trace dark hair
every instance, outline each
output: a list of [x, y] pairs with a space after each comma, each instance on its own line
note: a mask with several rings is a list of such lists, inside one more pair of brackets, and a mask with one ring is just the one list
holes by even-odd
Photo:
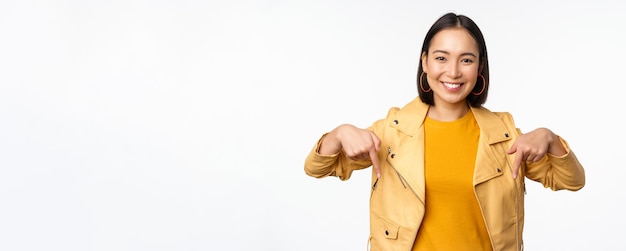
[[[459, 27], [463, 28], [469, 32], [471, 36], [475, 39], [478, 46], [479, 54], [479, 74], [484, 75], [484, 83], [482, 78], [478, 77], [476, 86], [472, 92], [480, 93], [483, 86], [479, 84], [483, 81], [484, 87], [484, 91], [479, 95], [469, 94], [466, 99], [467, 103], [473, 107], [479, 107], [486, 102], [489, 86], [489, 70], [487, 52], [486, 46], [483, 35], [479, 28], [475, 23], [475, 22], [466, 16], [453, 13], [447, 13], [438, 19], [431, 27], [425, 37], [420, 55], [417, 77], [417, 85], [418, 94], [423, 103], [434, 105], [433, 92], [424, 92], [420, 86], [420, 78], [423, 72], [421, 55], [425, 54], [428, 55], [428, 51], [430, 47], [430, 43], [432, 39], [439, 31], [453, 27]], [[429, 87], [427, 81], [423, 81], [424, 88], [428, 89]]]

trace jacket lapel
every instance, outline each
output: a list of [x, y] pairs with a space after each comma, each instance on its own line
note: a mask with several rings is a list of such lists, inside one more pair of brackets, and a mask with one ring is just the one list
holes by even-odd
[[480, 135], [474, 173], [474, 185], [476, 185], [493, 178], [501, 175], [506, 167], [503, 163], [499, 163], [498, 160], [506, 161], [506, 151], [508, 150], [505, 146], [497, 144], [512, 139], [512, 135], [499, 117], [494, 113], [484, 108], [471, 108], [480, 129]]
[[392, 151], [398, 151], [397, 157], [392, 165], [407, 183], [421, 201], [425, 202], [424, 154], [424, 137], [423, 122], [427, 113], [429, 106], [421, 102], [418, 97], [397, 112], [391, 120], [391, 126], [402, 133], [398, 134], [407, 138], [398, 139], [402, 146], [398, 145], [397, 149], [392, 149]]
[[[425, 201], [424, 151], [424, 132], [423, 123], [428, 111], [429, 106], [420, 101], [418, 97], [397, 112], [389, 121], [391, 127], [396, 129], [406, 138], [400, 139], [402, 147], [395, 147], [398, 149], [390, 149], [396, 154], [397, 158], [390, 160], [393, 166], [406, 182], [408, 186], [412, 189], [421, 201]], [[474, 174], [474, 186], [495, 177], [502, 175], [504, 166], [502, 163], [498, 163], [499, 158], [505, 161], [506, 149], [498, 149], [495, 144], [512, 139], [512, 135], [499, 117], [494, 113], [482, 107], [480, 108], [471, 108], [480, 129], [480, 134]]]

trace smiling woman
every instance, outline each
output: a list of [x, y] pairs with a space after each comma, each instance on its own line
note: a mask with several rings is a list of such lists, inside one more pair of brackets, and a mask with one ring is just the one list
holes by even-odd
[[[461, 114], [451, 114], [453, 117], [445, 117], [451, 106], [467, 107], [468, 104], [472, 106], [480, 106], [485, 101], [487, 94], [487, 82], [484, 74], [488, 74], [487, 70], [481, 73], [479, 69], [488, 69], [488, 67], [481, 67], [486, 58], [486, 51], [482, 50], [485, 56], [479, 56], [478, 47], [473, 37], [464, 28], [451, 28], [440, 31], [435, 35], [430, 43], [430, 48], [424, 48], [428, 51], [422, 52], [422, 57], [420, 79], [420, 86], [422, 101], [433, 106], [429, 112], [429, 117], [444, 121], [457, 119]], [[481, 98], [466, 101], [473, 89], [478, 89], [472, 96]], [[467, 109], [452, 109], [465, 114]], [[426, 82], [421, 81], [423, 76], [428, 77]], [[478, 87], [477, 83], [479, 79], [484, 79]]]
[[[623, 250], [621, 227], [626, 224], [623, 180], [626, 174], [623, 162], [624, 95], [621, 91], [626, 47], [624, 1], [408, 1], [319, 0], [315, 1], [253, 0], [230, 1], [176, 0], [144, 1], [56, 1], [24, 0], [0, 2], [0, 250], [88, 250], [145, 251], [216, 250], [327, 251], [364, 250], [371, 233], [373, 249], [394, 242], [414, 242], [438, 218], [428, 206], [447, 205], [437, 212], [463, 212], [477, 239], [484, 239], [481, 221], [494, 248], [522, 227], [511, 223], [505, 234], [492, 224], [514, 214], [507, 222], [523, 220], [524, 250]], [[525, 162], [517, 179], [511, 178], [516, 154], [505, 154], [517, 135], [507, 121], [471, 104], [487, 94], [486, 108], [513, 113], [516, 127], [530, 129], [545, 127], [567, 139], [585, 169], [585, 187], [578, 192], [547, 192], [543, 185], [554, 181], [531, 182]], [[375, 151], [354, 155], [355, 163], [379, 163], [382, 176], [371, 181], [374, 168], [348, 173], [349, 158], [337, 157], [343, 168], [332, 169], [332, 174], [351, 181], [339, 183], [335, 177], [318, 180], [303, 174], [303, 160], [320, 136], [345, 122], [365, 129], [378, 119], [385, 119], [389, 107], [407, 107], [394, 110], [388, 119], [371, 128], [381, 143]], [[449, 10], [473, 17], [488, 44], [488, 58], [482, 58], [481, 37], [459, 17], [464, 32], [474, 39], [476, 57], [458, 58], [463, 50], [443, 46], [434, 38], [459, 28], [456, 16], [426, 36], [431, 24]], [[435, 101], [436, 94], [448, 98], [456, 87], [464, 89], [472, 82], [476, 86], [467, 94], [469, 110], [457, 121], [430, 117], [448, 101]], [[570, 155], [545, 160], [555, 164], [543, 177], [561, 177], [564, 162]], [[357, 139], [347, 134], [343, 150], [353, 149]], [[481, 206], [502, 203], [503, 213]], [[309, 173], [322, 177], [330, 172], [309, 168]], [[527, 193], [516, 193], [514, 180], [521, 191], [523, 179]], [[434, 106], [422, 107], [430, 94]], [[322, 150], [332, 146], [330, 132]], [[469, 64], [478, 72], [463, 72]], [[428, 73], [417, 74], [420, 63]], [[444, 69], [456, 65], [456, 74]], [[424, 211], [411, 211], [424, 203]], [[478, 215], [473, 202], [482, 207]], [[429, 49], [421, 51], [424, 40]]]
[[565, 141], [547, 128], [540, 128], [524, 134], [516, 126], [511, 115], [506, 112], [493, 112], [484, 107], [489, 88], [489, 69], [486, 45], [481, 31], [471, 18], [453, 13], [447, 13], [438, 19], [429, 30], [424, 41], [418, 71], [418, 98], [401, 108], [391, 108], [386, 117], [377, 121], [365, 130], [346, 123], [322, 135], [307, 157], [304, 166], [305, 173], [316, 178], [336, 176], [343, 180], [349, 179], [354, 171], [372, 166], [370, 209], [370, 226], [369, 249], [374, 250], [523, 250], [523, 240], [525, 178], [536, 181], [553, 190], [580, 190], [585, 184], [584, 169]]

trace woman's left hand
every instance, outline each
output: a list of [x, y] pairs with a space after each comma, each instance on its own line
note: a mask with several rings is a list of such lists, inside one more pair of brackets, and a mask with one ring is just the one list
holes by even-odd
[[521, 135], [514, 143], [507, 153], [512, 154], [516, 153], [513, 169], [513, 179], [517, 178], [519, 169], [521, 165], [522, 161], [536, 162], [540, 160], [548, 153], [555, 155], [562, 155], [566, 153], [566, 151], [555, 134], [547, 128], [538, 128], [528, 133]]

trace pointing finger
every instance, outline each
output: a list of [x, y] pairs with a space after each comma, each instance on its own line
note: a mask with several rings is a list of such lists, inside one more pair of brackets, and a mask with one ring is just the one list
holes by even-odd
[[369, 152], [369, 156], [372, 163], [372, 165], [376, 173], [378, 178], [382, 177], [381, 176], [381, 172], [379, 164], [379, 161], [377, 156], [377, 152], [375, 148], [371, 148]]
[[519, 169], [522, 161], [524, 157], [523, 155], [525, 154], [521, 153], [516, 153], [515, 158], [513, 165], [513, 174], [512, 174], [514, 179], [516, 179], [517, 178]]

